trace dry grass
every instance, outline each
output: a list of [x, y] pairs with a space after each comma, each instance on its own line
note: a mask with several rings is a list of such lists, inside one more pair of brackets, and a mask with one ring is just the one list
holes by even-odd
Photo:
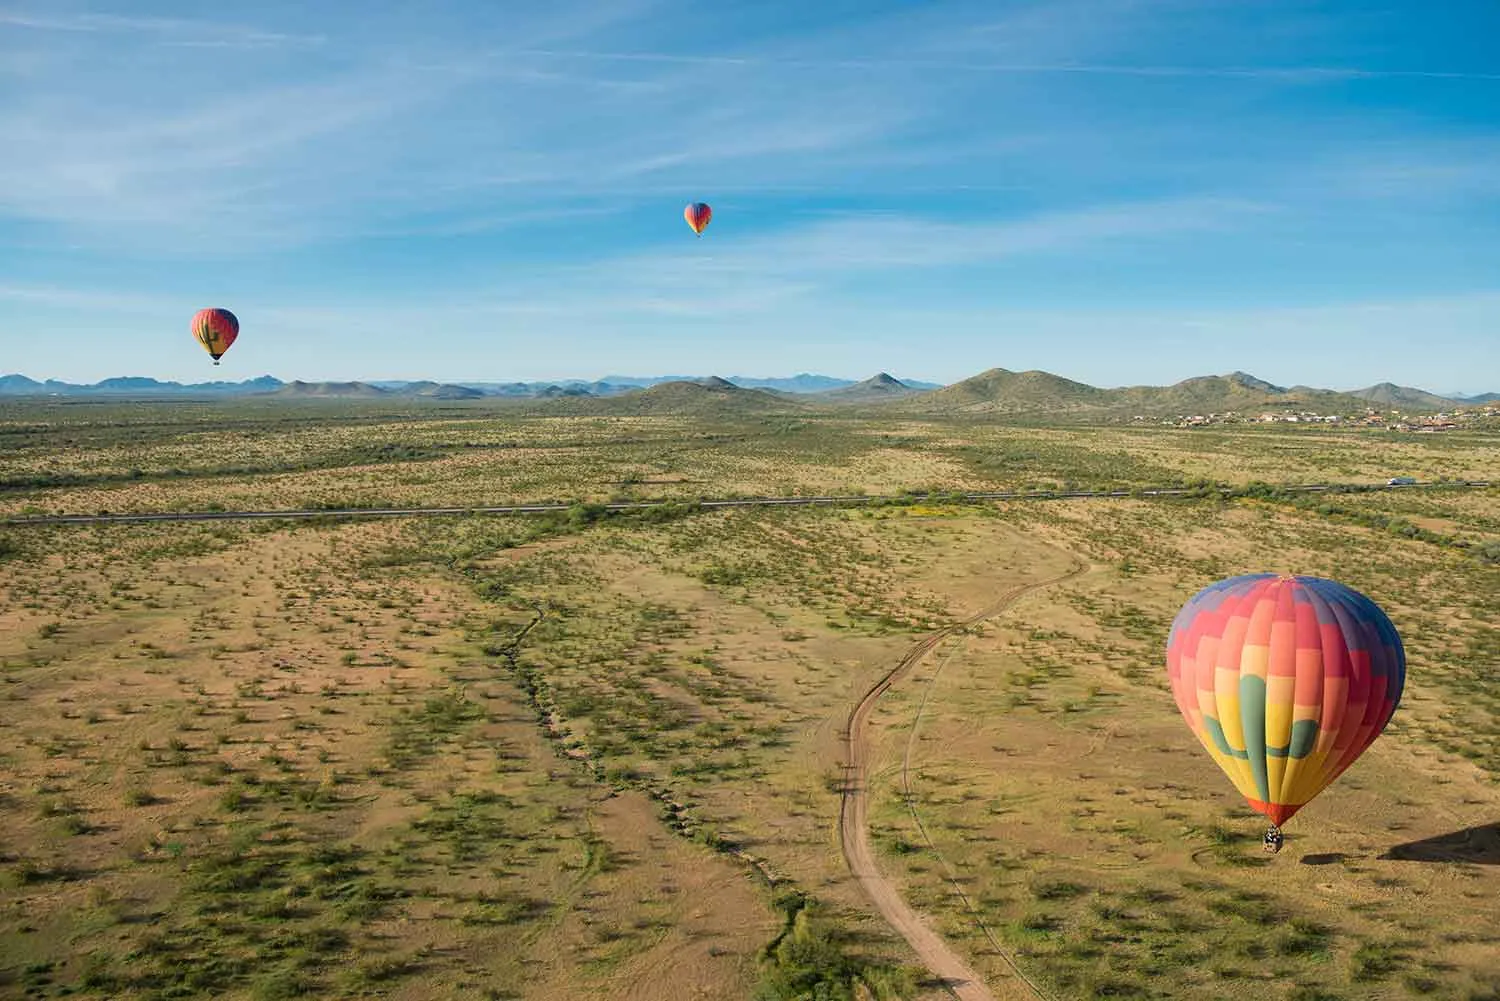
[[0, 727], [7, 734], [3, 794], [7, 886], [0, 898], [0, 976], [13, 989], [45, 995], [63, 987], [108, 996], [276, 996], [393, 989], [411, 997], [468, 985], [480, 997], [636, 997], [657, 969], [714, 997], [742, 997], [755, 976], [754, 953], [772, 936], [776, 918], [738, 867], [681, 843], [659, 829], [646, 799], [613, 793], [552, 753], [510, 677], [476, 649], [490, 629], [481, 601], [459, 581], [365, 573], [362, 554], [387, 542], [380, 525], [198, 540], [217, 552], [153, 556], [149, 546], [179, 532], [57, 539], [67, 551], [39, 564], [9, 564]]

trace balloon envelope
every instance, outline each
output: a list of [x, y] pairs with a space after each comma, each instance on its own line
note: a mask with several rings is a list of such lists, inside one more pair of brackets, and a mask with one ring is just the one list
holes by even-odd
[[688, 224], [697, 234], [701, 234], [710, 221], [712, 216], [711, 207], [705, 203], [696, 202], [687, 206], [684, 211], [684, 216]]
[[1387, 615], [1366, 596], [1334, 581], [1313, 577], [1258, 574], [1227, 578], [1202, 590], [1184, 605], [1173, 622], [1167, 645], [1167, 666], [1177, 706], [1206, 749], [1253, 808], [1280, 826], [1347, 769], [1384, 729], [1399, 704], [1407, 671], [1402, 643]]
[[239, 321], [230, 311], [220, 308], [202, 309], [194, 315], [190, 327], [193, 336], [210, 354], [216, 363], [235, 341], [239, 331]]

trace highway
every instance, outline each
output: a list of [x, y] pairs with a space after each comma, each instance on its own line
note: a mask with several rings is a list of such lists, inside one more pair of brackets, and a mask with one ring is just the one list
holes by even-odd
[[[307, 520], [316, 519], [481, 516], [523, 516], [562, 513], [582, 502], [455, 507], [403, 507], [164, 512], [37, 515], [1, 518], [0, 525], [11, 527], [59, 525], [245, 520]], [[842, 495], [700, 499], [686, 498], [605, 503], [597, 506], [609, 512], [641, 511], [676, 505], [703, 508], [827, 506], [850, 506], [879, 503], [910, 503], [960, 501], [967, 502], [1183, 496], [1200, 492], [1202, 487], [1153, 487], [1104, 491], [987, 491], [946, 494]], [[1406, 484], [1374, 483], [1342, 483], [1271, 485], [1284, 492], [1310, 493], [1336, 491], [1488, 488], [1492, 480], [1439, 482], [1422, 481]], [[1220, 486], [1219, 490], [1231, 493], [1244, 488]]]

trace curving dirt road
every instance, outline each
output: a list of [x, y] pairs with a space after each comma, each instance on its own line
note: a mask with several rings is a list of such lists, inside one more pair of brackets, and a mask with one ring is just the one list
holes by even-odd
[[998, 994], [902, 899], [896, 887], [879, 872], [869, 841], [866, 786], [868, 752], [865, 729], [878, 698], [926, 657], [940, 642], [967, 627], [998, 615], [1024, 595], [1079, 575], [1087, 568], [1079, 564], [1063, 574], [1007, 590], [997, 601], [966, 619], [929, 634], [914, 645], [891, 670], [877, 681], [850, 711], [845, 732], [845, 777], [839, 821], [840, 844], [850, 871], [881, 915], [911, 946], [926, 967], [960, 1001], [996, 1001], [1039, 997], [1007, 954], [1000, 954], [1015, 972], [1000, 983]]

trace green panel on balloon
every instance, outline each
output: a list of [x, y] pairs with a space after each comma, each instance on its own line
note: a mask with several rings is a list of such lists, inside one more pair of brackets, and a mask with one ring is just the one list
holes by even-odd
[[1253, 675], [1240, 677], [1239, 692], [1241, 721], [1244, 733], [1247, 760], [1250, 766], [1260, 798], [1265, 801], [1270, 801], [1269, 783], [1266, 761], [1266, 684], [1262, 678]]
[[1244, 760], [1247, 756], [1245, 751], [1232, 748], [1229, 743], [1221, 725], [1218, 720], [1208, 716], [1203, 716], [1203, 723], [1204, 729], [1209, 735], [1214, 745], [1221, 753]]
[[1319, 731], [1319, 723], [1315, 720], [1300, 720], [1293, 724], [1289, 748], [1290, 757], [1294, 759], [1303, 759], [1314, 749]]

